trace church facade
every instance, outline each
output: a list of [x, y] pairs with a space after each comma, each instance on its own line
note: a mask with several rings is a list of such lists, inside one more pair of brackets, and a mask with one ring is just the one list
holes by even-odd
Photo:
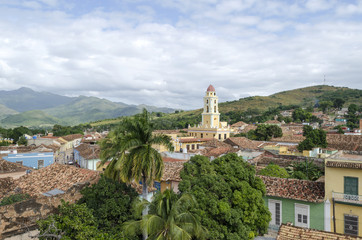
[[188, 135], [192, 137], [199, 138], [215, 138], [222, 141], [230, 137], [231, 127], [225, 122], [220, 122], [220, 114], [218, 108], [218, 97], [216, 94], [215, 88], [211, 85], [206, 89], [206, 94], [203, 99], [204, 105], [202, 116], [202, 122], [198, 125], [188, 127]]

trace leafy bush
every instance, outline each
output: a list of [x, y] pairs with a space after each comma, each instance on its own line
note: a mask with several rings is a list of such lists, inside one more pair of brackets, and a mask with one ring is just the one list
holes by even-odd
[[260, 175], [273, 177], [284, 178], [289, 178], [289, 174], [288, 173], [285, 169], [275, 164], [271, 163], [267, 165], [268, 166], [261, 170], [259, 172]]
[[0, 203], [0, 206], [10, 205], [14, 203], [29, 199], [30, 197], [30, 195], [26, 194], [13, 194], [15, 195], [11, 195], [8, 197], [4, 197]]

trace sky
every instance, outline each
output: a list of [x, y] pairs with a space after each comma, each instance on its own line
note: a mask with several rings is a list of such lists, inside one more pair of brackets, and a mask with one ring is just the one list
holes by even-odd
[[94, 96], [128, 104], [141, 104], [186, 109], [202, 108], [202, 99], [210, 83], [215, 87], [220, 102], [230, 101], [249, 96], [260, 95], [266, 96], [281, 91], [323, 84], [346, 87], [362, 89], [362, 0], [349, 1], [337, 0], [303, 0], [295, 1], [279, 0], [148, 0], [0, 0], [0, 90], [13, 90], [22, 87], [29, 87], [37, 91], [47, 91], [69, 96]]

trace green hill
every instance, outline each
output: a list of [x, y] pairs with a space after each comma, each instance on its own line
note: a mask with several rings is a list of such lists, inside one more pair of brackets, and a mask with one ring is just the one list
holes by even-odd
[[0, 120], [10, 115], [13, 115], [18, 113], [18, 112], [14, 110], [9, 108], [2, 104], [0, 104]]
[[55, 124], [64, 124], [64, 122], [52, 116], [48, 115], [42, 111], [40, 110], [33, 110], [31, 111], [24, 112], [17, 114], [8, 116], [0, 121], [2, 127], [9, 128], [11, 128], [19, 126], [32, 127], [36, 126], [41, 127], [50, 127], [54, 125]]
[[[225, 116], [235, 112], [241, 112], [250, 111], [259, 112], [268, 110], [270, 108], [275, 108], [281, 106], [286, 106], [297, 105], [303, 107], [313, 106], [320, 101], [332, 100], [336, 98], [341, 98], [345, 100], [344, 107], [347, 107], [350, 103], [362, 104], [362, 90], [343, 87], [338, 87], [322, 85], [318, 86], [313, 86], [276, 93], [269, 96], [256, 96], [243, 98], [233, 101], [219, 103], [219, 110], [221, 114], [221, 118], [224, 120], [228, 119]], [[196, 124], [201, 122], [201, 117], [202, 109], [196, 109], [198, 110], [186, 111], [182, 111], [178, 113], [166, 114], [160, 117], [154, 116], [154, 121], [156, 124], [157, 128], [185, 128], [189, 124]], [[105, 120], [92, 123], [93, 126], [98, 126], [115, 124], [121, 120], [119, 119], [115, 119], [111, 120]], [[200, 96], [200, 101], [202, 101], [202, 96]]]

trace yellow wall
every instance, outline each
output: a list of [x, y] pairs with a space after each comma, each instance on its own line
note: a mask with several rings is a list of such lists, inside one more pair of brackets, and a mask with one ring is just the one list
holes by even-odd
[[[331, 218], [333, 215], [333, 205], [332, 192], [344, 193], [344, 177], [358, 177], [358, 194], [362, 196], [362, 169], [343, 168], [339, 168], [325, 167], [325, 198], [330, 200], [331, 206], [330, 210], [331, 212]], [[350, 205], [343, 203], [335, 203], [336, 232], [339, 233], [344, 234], [344, 215], [351, 215], [358, 216], [359, 225], [358, 228], [359, 236], [362, 236], [362, 206], [358, 206]], [[347, 162], [354, 162], [352, 161], [347, 161], [326, 159], [326, 164], [328, 161]], [[333, 218], [331, 220], [331, 231], [334, 231]], [[335, 200], [338, 201], [337, 197]]]

